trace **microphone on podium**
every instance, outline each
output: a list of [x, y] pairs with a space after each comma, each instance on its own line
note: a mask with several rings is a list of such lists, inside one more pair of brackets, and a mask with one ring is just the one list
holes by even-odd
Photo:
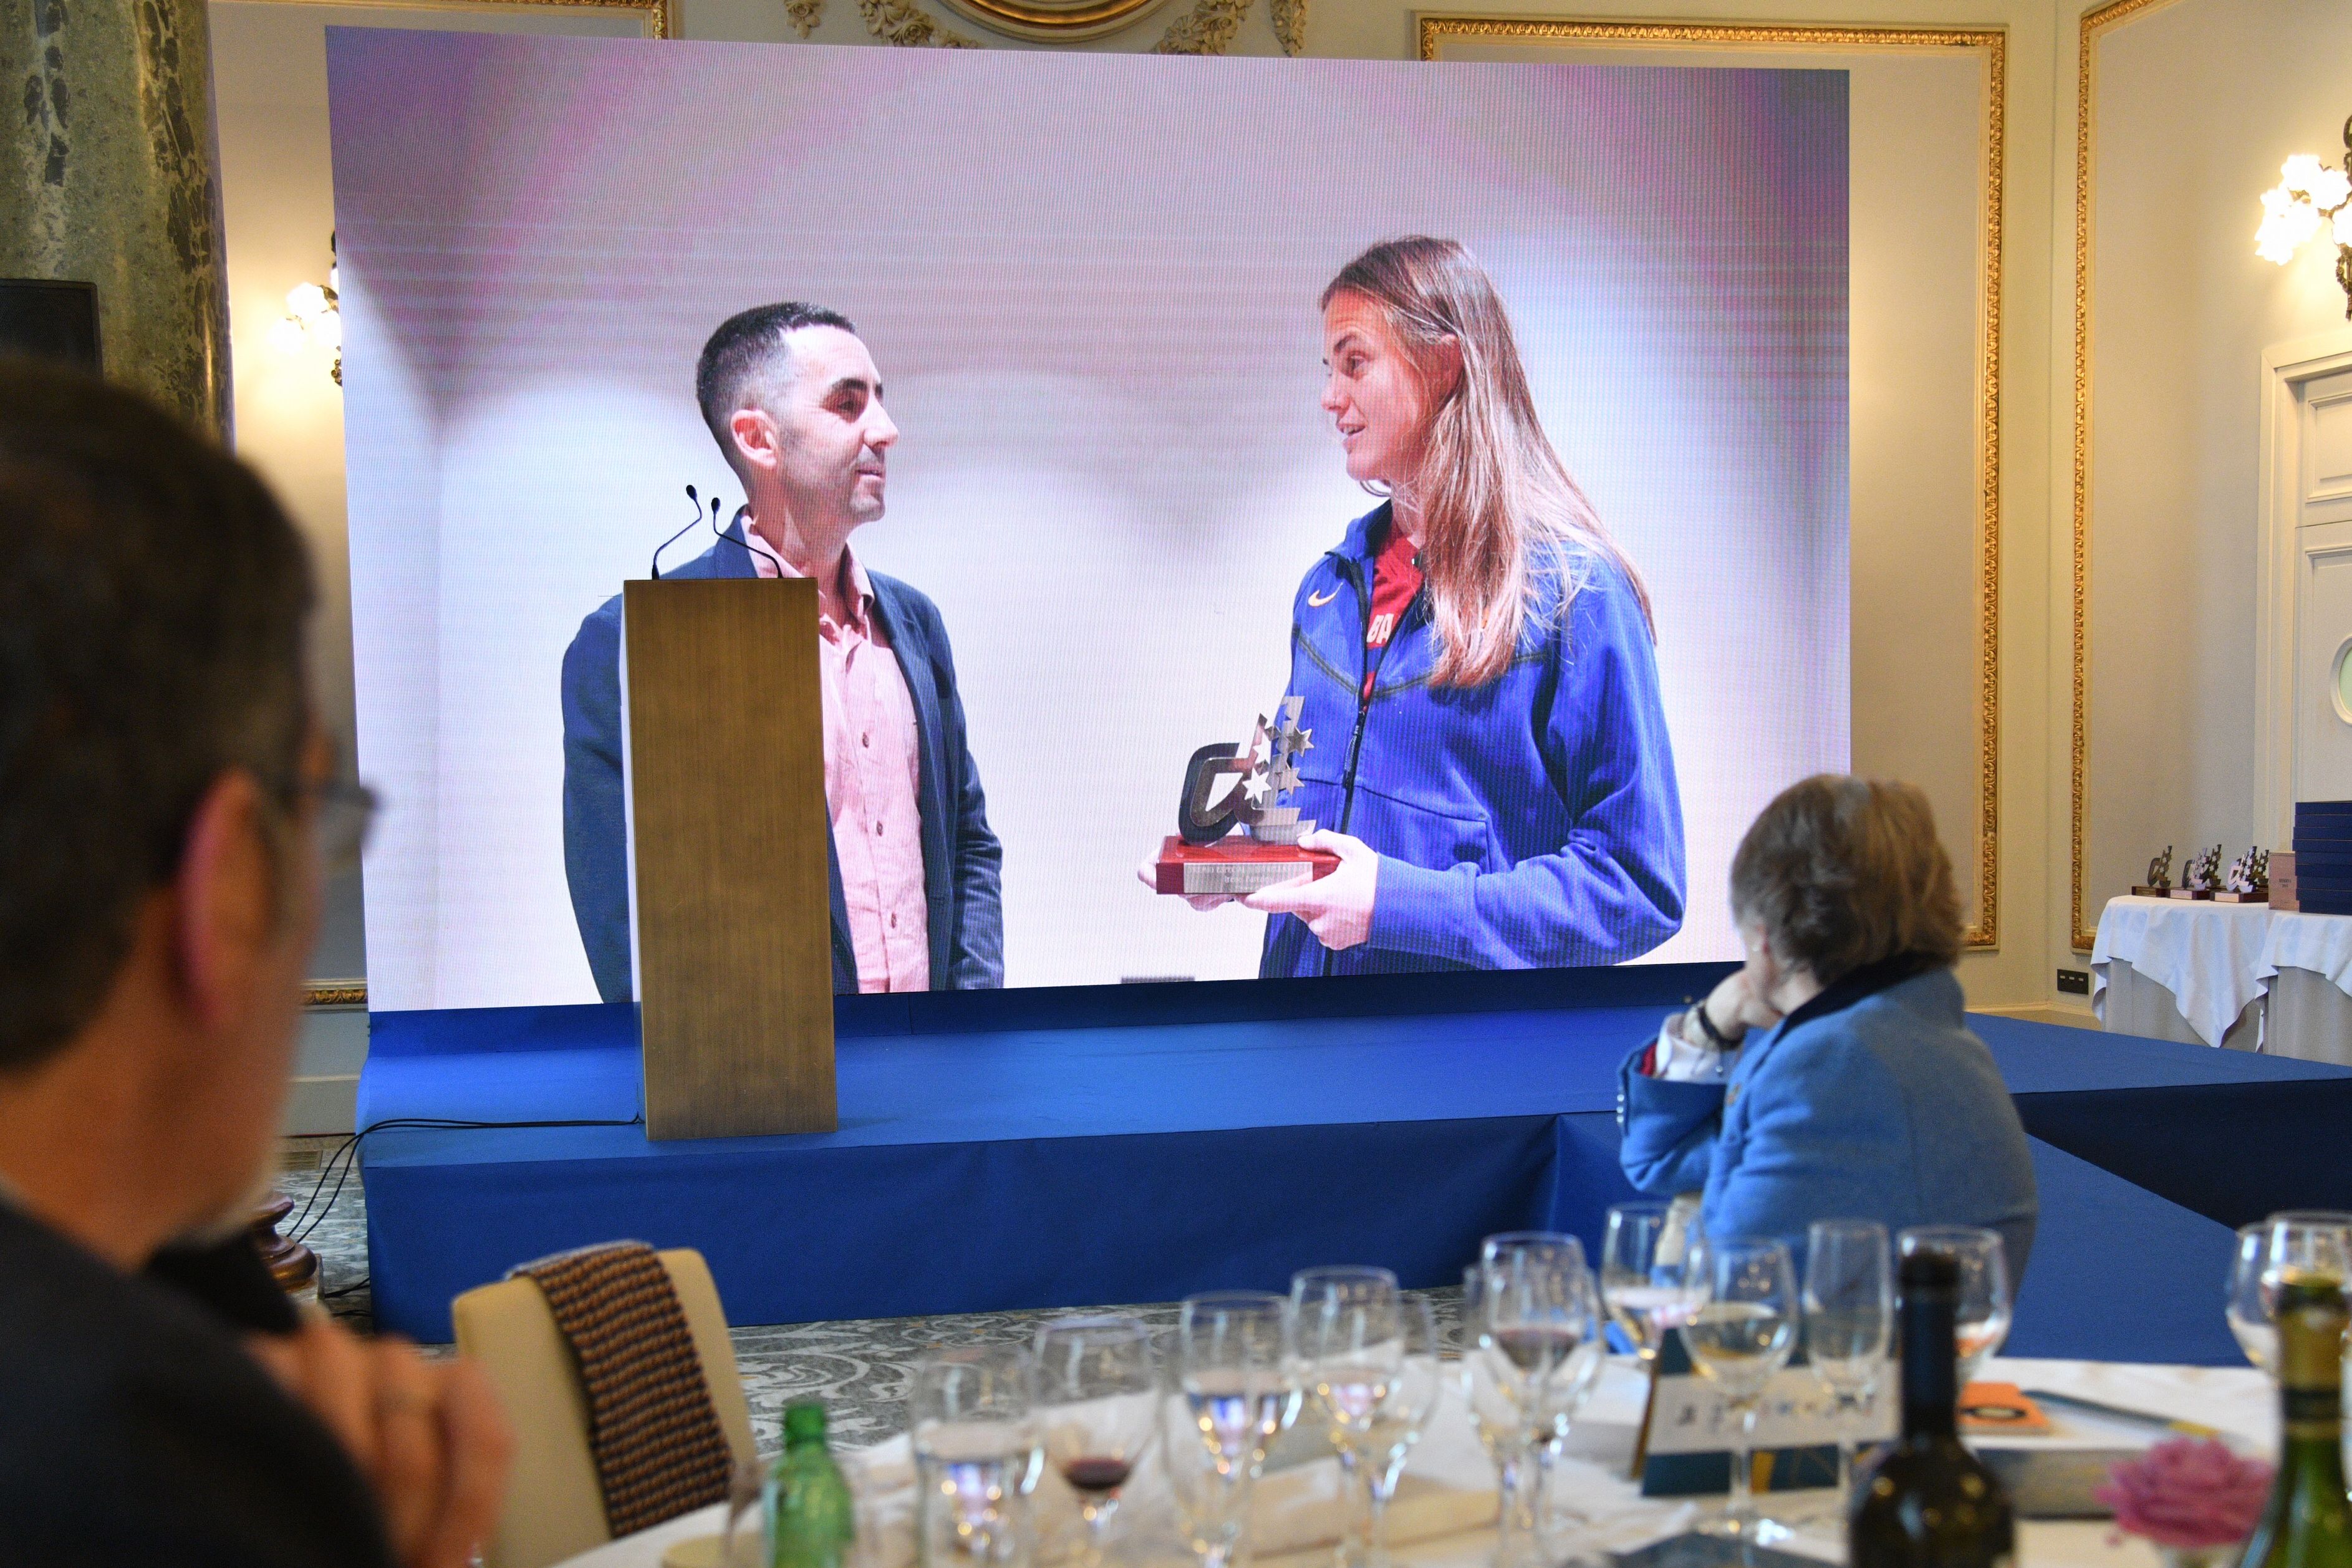
[[[650, 576], [656, 580], [660, 580], [659, 558], [661, 553], [683, 535], [701, 523], [703, 517], [699, 496], [696, 486], [688, 482], [685, 486], [685, 493], [695, 509], [689, 522], [660, 544], [653, 553]], [[720, 498], [715, 496], [709, 501], [710, 521], [714, 533], [718, 530], [717, 517], [721, 505]]]

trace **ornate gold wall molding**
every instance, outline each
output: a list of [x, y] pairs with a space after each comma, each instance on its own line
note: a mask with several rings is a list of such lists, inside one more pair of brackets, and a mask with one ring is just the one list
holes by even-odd
[[[484, 5], [566, 10], [593, 9], [638, 13], [646, 37], [667, 38], [677, 37], [676, 0], [398, 0], [404, 7], [431, 10], [466, 11]], [[381, 0], [271, 0], [275, 3], [329, 5], [381, 4]]]
[[[1063, 45], [1097, 37], [1139, 24], [1166, 0], [943, 0], [952, 10], [997, 32], [1035, 42]], [[1226, 52], [1255, 0], [1196, 0], [1189, 11], [1171, 26], [1150, 53], [1219, 56]], [[857, 0], [870, 35], [897, 47], [977, 47], [982, 43], [944, 26], [910, 0]], [[1303, 47], [1307, 0], [1267, 0], [1270, 25], [1284, 53], [1297, 57]], [[784, 0], [787, 16], [802, 37], [808, 37], [823, 18], [827, 0]]]
[[2074, 303], [2072, 525], [2072, 703], [2070, 789], [2070, 942], [2074, 950], [2088, 951], [2095, 945], [2096, 928], [2086, 928], [2086, 775], [2088, 728], [2088, 580], [2091, 382], [2090, 371], [2092, 276], [2093, 173], [2095, 148], [2095, 69], [2097, 39], [2115, 26], [2172, 4], [2175, 0], [2115, 0], [2084, 13], [2080, 19], [2077, 80]]
[[[2000, 28], [1651, 22], [1423, 14], [1418, 24], [1420, 58], [1435, 61], [1447, 42], [1551, 43], [1645, 47], [1753, 48], [1761, 51], [1982, 51], [1987, 75], [1982, 144], [1980, 291], [1983, 303], [1977, 347], [1977, 684], [1975, 813], [1978, 918], [1965, 932], [1966, 946], [1981, 949], [1998, 946], [2000, 878], [2000, 617], [2001, 282], [2005, 167], [2006, 32]], [[2163, 4], [2167, 0], [2119, 0], [2126, 5]]]

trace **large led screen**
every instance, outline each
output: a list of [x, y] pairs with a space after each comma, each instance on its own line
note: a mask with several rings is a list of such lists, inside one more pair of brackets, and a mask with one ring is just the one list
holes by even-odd
[[[370, 992], [379, 1009], [618, 1000], [632, 988], [616, 597], [625, 580], [669, 574], [817, 578], [837, 987], [956, 988], [1724, 959], [1740, 951], [1723, 892], [1738, 834], [1776, 790], [1848, 762], [1847, 116], [1843, 72], [1198, 59], [566, 39], [338, 29], [330, 36], [361, 764], [388, 805], [365, 867]], [[1246, 899], [1160, 893], [1160, 857], [1225, 857]], [[713, 794], [752, 799], [769, 780], [724, 778]]]

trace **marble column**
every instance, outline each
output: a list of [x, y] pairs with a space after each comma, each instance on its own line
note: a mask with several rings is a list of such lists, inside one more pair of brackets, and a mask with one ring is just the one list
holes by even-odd
[[194, 423], [226, 434], [230, 405], [225, 280], [205, 0], [0, 0], [0, 83], [13, 124], [0, 153], [0, 277], [88, 281], [96, 284], [104, 368], [109, 379], [140, 389]]

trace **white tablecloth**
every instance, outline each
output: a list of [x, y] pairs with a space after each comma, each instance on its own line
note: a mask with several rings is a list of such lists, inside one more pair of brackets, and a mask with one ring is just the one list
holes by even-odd
[[2282, 912], [2272, 912], [2252, 974], [2258, 982], [2266, 982], [2284, 968], [2297, 968], [2319, 974], [2346, 993], [2352, 994], [2352, 916]]
[[2117, 958], [2166, 987], [2177, 998], [2183, 1018], [2206, 1043], [2218, 1046], [2231, 1027], [2263, 990], [2260, 969], [2273, 923], [2294, 916], [2275, 915], [2265, 905], [2136, 897], [2112, 898], [2102, 913], [2091, 961], [2094, 1010], [2104, 1019], [2108, 964]]
[[[2200, 1368], [2000, 1358], [1990, 1364], [1984, 1376], [2217, 1427], [2237, 1446], [2267, 1455], [2275, 1449], [2276, 1398], [2266, 1377], [2251, 1368]], [[1638, 1369], [1622, 1360], [1612, 1364], [1579, 1424], [1558, 1484], [1592, 1524], [1583, 1532], [1588, 1546], [1622, 1552], [1678, 1531], [1711, 1502], [1643, 1499], [1625, 1475], [1644, 1389]], [[1457, 1398], [1451, 1392], [1412, 1457], [1407, 1478], [1430, 1483], [1420, 1515], [1428, 1528], [1443, 1528], [1444, 1517], [1492, 1519], [1492, 1473]], [[2131, 1537], [2110, 1544], [2111, 1526], [2087, 1522], [2027, 1522], [2021, 1527], [2020, 1560], [2032, 1568], [2157, 1568], [2155, 1550]], [[881, 1505], [892, 1526], [865, 1568], [902, 1568], [911, 1548], [903, 1523], [911, 1487], [904, 1437], [847, 1458], [854, 1478], [897, 1488]], [[1134, 1561], [1175, 1565], [1190, 1560], [1174, 1537], [1160, 1471], [1149, 1460], [1128, 1490], [1129, 1540], [1122, 1550]], [[565, 1568], [656, 1568], [670, 1543], [718, 1531], [724, 1511], [714, 1507], [576, 1557]], [[1278, 1478], [1269, 1476], [1254, 1528], [1260, 1537], [1311, 1538], [1318, 1532], [1300, 1514], [1328, 1508], [1337, 1490], [1337, 1469], [1326, 1458], [1279, 1479], [1288, 1483], [1284, 1519], [1268, 1520], [1264, 1506]], [[1480, 1525], [1404, 1543], [1392, 1530], [1398, 1562], [1414, 1568], [1486, 1568], [1495, 1545], [1493, 1529]], [[2054, 1434], [2043, 1438], [2003, 1438], [2002, 1447], [2098, 1448], [2145, 1446], [2153, 1436], [2147, 1428], [2053, 1409]], [[1842, 1559], [1843, 1543], [1834, 1524], [1806, 1528], [1787, 1548], [1832, 1563]], [[1312, 1568], [1329, 1560], [1328, 1548], [1259, 1556], [1267, 1568]], [[1825, 1501], [1824, 1493], [1783, 1493], [1770, 1500], [1784, 1506]], [[1440, 1489], [1485, 1490], [1478, 1506], [1464, 1507], [1470, 1500]]]

